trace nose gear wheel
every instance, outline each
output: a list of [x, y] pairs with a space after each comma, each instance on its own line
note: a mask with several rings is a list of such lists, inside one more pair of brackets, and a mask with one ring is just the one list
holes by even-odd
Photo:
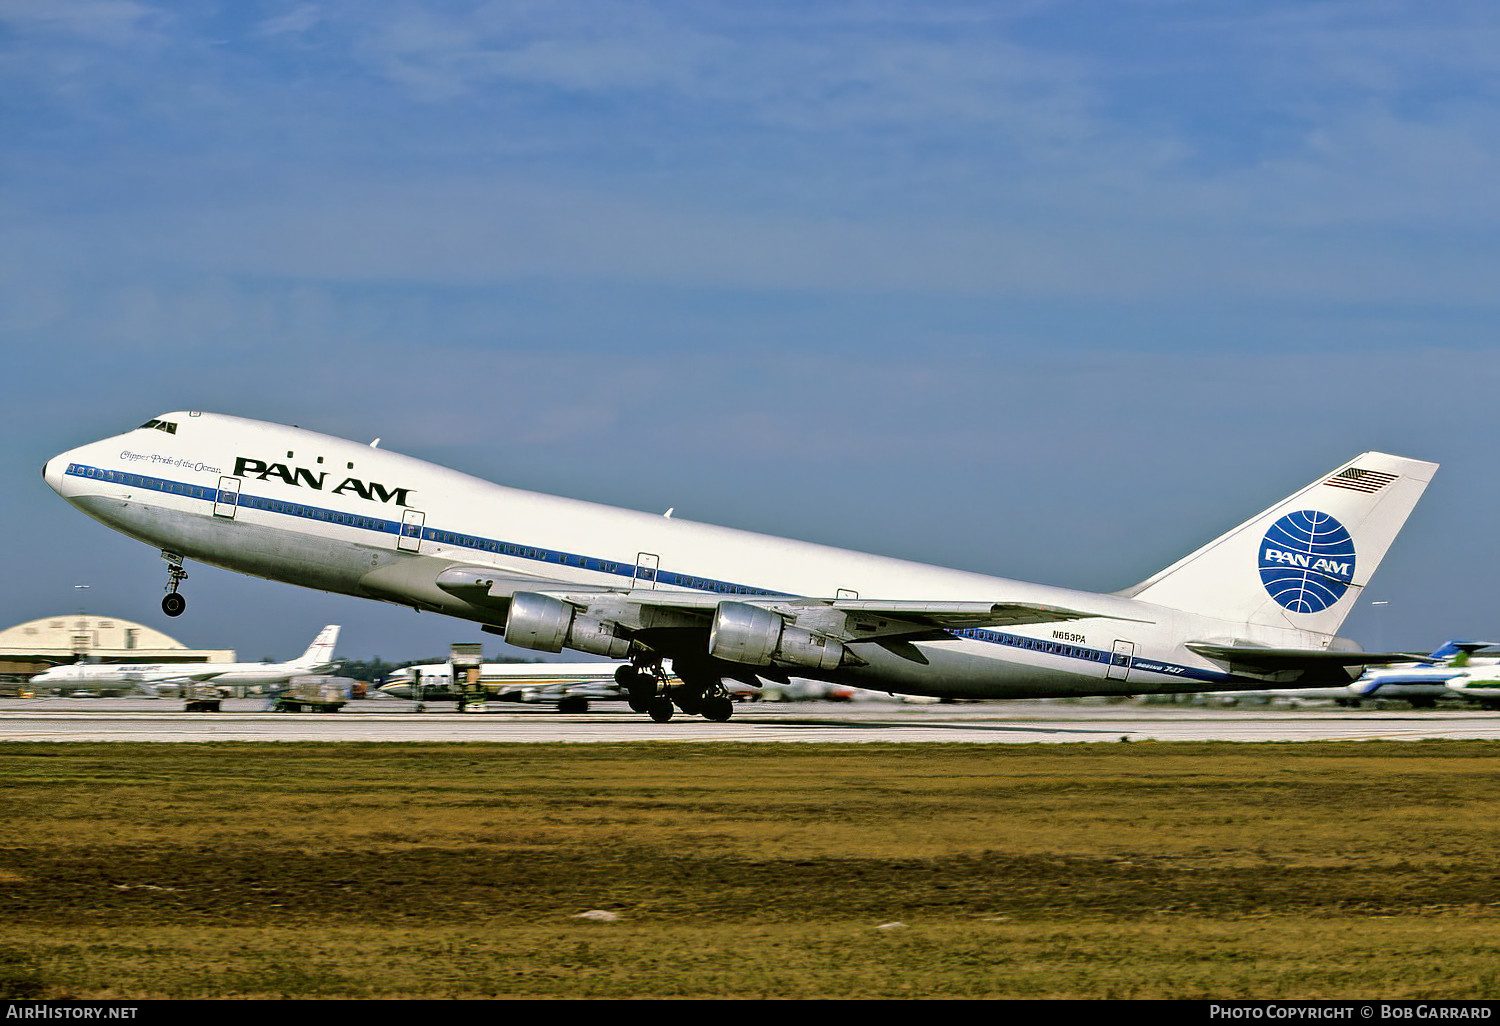
[[170, 617], [180, 616], [186, 608], [186, 598], [178, 593], [179, 584], [189, 576], [182, 567], [182, 556], [163, 550], [162, 557], [168, 564], [168, 583], [166, 587], [167, 592], [161, 603], [163, 612]]

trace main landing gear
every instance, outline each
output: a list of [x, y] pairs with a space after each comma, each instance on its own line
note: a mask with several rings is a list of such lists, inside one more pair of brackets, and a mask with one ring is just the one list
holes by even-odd
[[182, 556], [164, 550], [161, 555], [168, 564], [168, 576], [167, 593], [161, 602], [163, 611], [169, 617], [180, 616], [185, 609], [186, 603], [185, 597], [178, 593], [179, 584], [189, 576], [182, 566]]
[[679, 679], [680, 683], [673, 684], [658, 661], [642, 666], [627, 663], [616, 670], [616, 681], [627, 694], [632, 711], [647, 713], [653, 721], [662, 723], [670, 721], [677, 710], [716, 722], [726, 722], [733, 714], [733, 704], [718, 679]]

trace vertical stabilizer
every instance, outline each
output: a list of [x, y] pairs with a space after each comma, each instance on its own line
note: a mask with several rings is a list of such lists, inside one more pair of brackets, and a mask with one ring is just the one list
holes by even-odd
[[1349, 613], [1437, 469], [1437, 464], [1369, 451], [1122, 594], [1147, 601], [1229, 621], [1333, 635]]
[[324, 627], [301, 657], [295, 661], [296, 665], [306, 667], [324, 666], [334, 662], [334, 650], [340, 630], [339, 625], [329, 625]]
[[1447, 642], [1432, 653], [1430, 658], [1437, 660], [1447, 660], [1450, 666], [1465, 666], [1474, 653], [1487, 649], [1496, 647], [1496, 643], [1480, 641], [1469, 641], [1458, 639], [1454, 639]]

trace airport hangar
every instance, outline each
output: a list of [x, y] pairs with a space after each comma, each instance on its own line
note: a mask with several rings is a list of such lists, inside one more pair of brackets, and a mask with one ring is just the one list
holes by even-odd
[[0, 631], [0, 680], [24, 680], [53, 666], [85, 659], [105, 663], [134, 662], [169, 663], [235, 662], [235, 650], [192, 649], [173, 638], [153, 628], [120, 618], [79, 613], [40, 618]]

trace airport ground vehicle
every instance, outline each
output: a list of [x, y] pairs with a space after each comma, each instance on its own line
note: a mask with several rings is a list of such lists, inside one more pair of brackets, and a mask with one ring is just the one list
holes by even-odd
[[272, 703], [273, 710], [280, 712], [312, 712], [329, 713], [336, 712], [350, 701], [350, 691], [346, 682], [339, 678], [309, 677], [293, 679], [286, 688], [275, 693]]

